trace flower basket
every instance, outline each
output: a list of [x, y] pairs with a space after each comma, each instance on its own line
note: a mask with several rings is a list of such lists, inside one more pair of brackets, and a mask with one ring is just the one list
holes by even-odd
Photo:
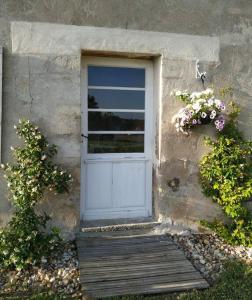
[[210, 118], [210, 114], [209, 116], [208, 114], [206, 118], [202, 118], [201, 116], [200, 121], [203, 126], [204, 125], [210, 124], [212, 121]]
[[223, 130], [225, 123], [225, 119], [222, 114], [225, 109], [225, 103], [215, 97], [212, 89], [207, 89], [201, 92], [196, 92], [190, 93], [186, 91], [174, 91], [171, 93], [186, 104], [185, 108], [180, 109], [178, 113], [173, 117], [172, 121], [175, 125], [177, 131], [185, 134], [189, 134], [191, 128], [197, 125], [201, 125], [214, 124], [217, 130], [219, 131]]

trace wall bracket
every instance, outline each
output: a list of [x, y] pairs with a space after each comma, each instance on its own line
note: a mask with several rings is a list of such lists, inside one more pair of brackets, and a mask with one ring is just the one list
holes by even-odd
[[199, 67], [199, 60], [196, 60], [195, 69], [195, 75], [196, 79], [201, 79], [203, 83], [204, 82], [204, 78], [205, 80], [207, 76], [207, 72], [203, 71], [205, 72], [200, 72]]

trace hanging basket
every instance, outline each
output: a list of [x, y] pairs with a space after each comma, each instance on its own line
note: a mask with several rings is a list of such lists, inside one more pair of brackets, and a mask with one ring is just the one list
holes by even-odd
[[207, 115], [206, 118], [201, 118], [203, 117], [200, 118], [201, 124], [205, 125], [210, 124], [212, 120], [211, 120], [209, 115]]

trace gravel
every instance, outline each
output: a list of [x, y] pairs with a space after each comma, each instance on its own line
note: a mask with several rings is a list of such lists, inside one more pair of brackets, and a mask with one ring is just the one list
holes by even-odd
[[[34, 293], [48, 290], [57, 294], [62, 294], [68, 298], [81, 299], [81, 294], [80, 277], [78, 267], [77, 253], [75, 244], [72, 242], [65, 244], [62, 254], [48, 260], [42, 257], [40, 266], [35, 266], [25, 271], [10, 271], [0, 270], [0, 294], [11, 295], [26, 293]], [[209, 283], [213, 284], [216, 280], [225, 263], [229, 259], [241, 259], [247, 262], [252, 262], [252, 248], [248, 248], [241, 246], [230, 246], [213, 234], [197, 234], [188, 232], [185, 234], [172, 234], [171, 237], [178, 246], [183, 249], [186, 256]]]
[[183, 249], [187, 258], [191, 261], [194, 266], [203, 276], [211, 285], [218, 279], [219, 272], [223, 269], [225, 261], [230, 260], [239, 259], [248, 262], [252, 263], [252, 248], [247, 248], [243, 246], [232, 246], [227, 244], [223, 241], [213, 234], [188, 234], [186, 235], [173, 235], [172, 237], [175, 242]]
[[62, 254], [48, 260], [45, 258], [41, 258], [41, 265], [32, 267], [28, 270], [20, 271], [8, 271], [0, 270], [0, 294], [12, 295], [16, 295], [46, 291], [48, 290], [57, 294], [62, 294], [71, 298], [78, 298], [81, 296], [80, 289], [80, 283], [76, 248], [74, 243], [65, 243]]

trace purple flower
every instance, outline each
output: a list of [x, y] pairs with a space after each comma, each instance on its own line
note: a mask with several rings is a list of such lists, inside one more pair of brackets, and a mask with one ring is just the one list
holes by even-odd
[[225, 121], [224, 116], [220, 115], [222, 116], [219, 116], [217, 120], [214, 122], [217, 130], [221, 131], [223, 130], [225, 125]]
[[197, 120], [195, 119], [193, 119], [192, 122], [193, 125], [196, 125], [197, 124]]
[[225, 106], [224, 102], [221, 102], [220, 107], [220, 108], [222, 111], [225, 110]]

